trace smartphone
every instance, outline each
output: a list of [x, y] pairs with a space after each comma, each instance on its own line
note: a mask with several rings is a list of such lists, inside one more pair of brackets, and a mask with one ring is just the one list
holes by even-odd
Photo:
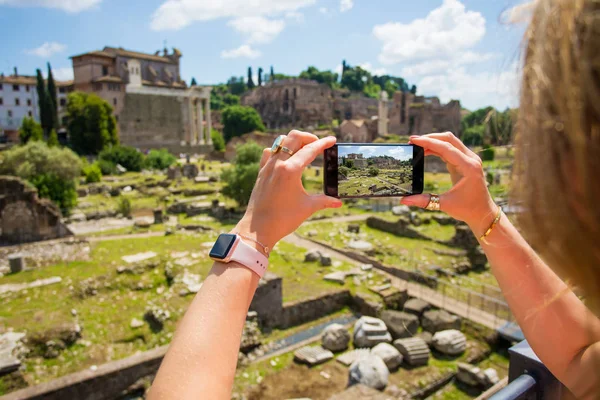
[[394, 197], [423, 193], [424, 176], [424, 151], [422, 147], [408, 144], [340, 143], [324, 151], [324, 191], [327, 195], [340, 198]]

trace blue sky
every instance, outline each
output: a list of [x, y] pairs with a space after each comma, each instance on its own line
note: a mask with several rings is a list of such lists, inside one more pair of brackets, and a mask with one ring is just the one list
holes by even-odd
[[350, 146], [338, 145], [338, 158], [346, 156], [352, 153], [362, 154], [366, 158], [378, 156], [391, 156], [398, 160], [407, 160], [411, 158], [413, 153], [412, 147], [408, 146], [378, 146], [374, 145], [356, 146]]
[[503, 24], [501, 16], [522, 0], [220, 0], [0, 0], [0, 34], [3, 51], [0, 61], [0, 71], [9, 74], [16, 65], [22, 74], [30, 74], [50, 60], [58, 78], [67, 79], [72, 75], [69, 56], [111, 45], [151, 53], [163, 47], [177, 47], [183, 52], [181, 73], [188, 83], [192, 76], [201, 84], [212, 84], [226, 81], [232, 75], [245, 76], [247, 66], [268, 71], [272, 64], [276, 72], [296, 74], [310, 65], [323, 69], [340, 70], [343, 58], [352, 65], [361, 65], [373, 72], [402, 76], [411, 84], [417, 84], [419, 94], [437, 95], [444, 101], [457, 98], [468, 108], [473, 109], [491, 104], [500, 108], [517, 105], [520, 47], [524, 26]]

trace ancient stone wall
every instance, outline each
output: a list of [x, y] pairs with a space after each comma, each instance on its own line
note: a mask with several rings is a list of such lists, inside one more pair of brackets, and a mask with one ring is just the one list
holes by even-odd
[[391, 101], [388, 102], [388, 117], [389, 121], [388, 130], [389, 134], [406, 135], [414, 134], [418, 135], [436, 132], [441, 132], [450, 131], [460, 136], [461, 107], [459, 101], [453, 100], [443, 106], [437, 97], [430, 97], [416, 96], [410, 93], [396, 92]]
[[328, 86], [314, 81], [299, 79], [292, 79], [270, 83], [252, 90], [242, 96], [241, 103], [247, 106], [251, 106], [257, 110], [261, 116], [266, 127], [270, 129], [275, 129], [299, 127], [313, 129], [322, 124], [330, 124], [333, 118], [333, 104], [331, 100], [332, 94], [331, 90]]
[[314, 298], [290, 303], [285, 303], [283, 306], [282, 315], [279, 328], [284, 329], [318, 319], [332, 313], [340, 310], [344, 307], [349, 305], [352, 300], [352, 297], [347, 289], [338, 291], [318, 296]]
[[382, 219], [378, 217], [369, 217], [367, 220], [367, 226], [375, 229], [394, 234], [394, 235], [416, 239], [428, 240], [432, 240], [432, 239], [422, 234], [416, 230], [412, 228], [409, 220], [405, 218], [401, 217], [396, 221], [394, 222]]
[[37, 190], [18, 178], [7, 176], [0, 176], [0, 244], [15, 244], [54, 239], [72, 235], [71, 231], [62, 223], [60, 210], [49, 200], [37, 198]]
[[348, 91], [342, 90], [338, 90], [334, 92], [333, 107], [333, 116], [340, 121], [347, 119], [371, 119], [371, 117], [378, 115], [378, 99], [363, 96], [354, 94], [350, 95]]
[[260, 281], [250, 306], [250, 310], [258, 313], [260, 324], [266, 327], [274, 327], [279, 325], [281, 321], [283, 309], [282, 282], [282, 278], [277, 276], [273, 273], [267, 272]]

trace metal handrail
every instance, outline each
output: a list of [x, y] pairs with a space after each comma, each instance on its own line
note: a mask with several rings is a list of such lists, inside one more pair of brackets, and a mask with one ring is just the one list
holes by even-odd
[[527, 396], [536, 391], [537, 381], [533, 376], [527, 374], [523, 374], [511, 382], [505, 387], [490, 397], [489, 400], [513, 400], [522, 399]]

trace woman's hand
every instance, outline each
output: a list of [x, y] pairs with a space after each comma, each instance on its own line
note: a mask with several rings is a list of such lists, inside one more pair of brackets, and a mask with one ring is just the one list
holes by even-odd
[[282, 145], [295, 152], [292, 156], [282, 151], [272, 155], [270, 149], [264, 149], [257, 180], [252, 193], [246, 213], [236, 227], [236, 231], [244, 235], [250, 235], [263, 244], [271, 248], [281, 239], [294, 231], [311, 215], [317, 211], [327, 208], [336, 208], [342, 206], [342, 202], [338, 199], [324, 195], [310, 195], [305, 192], [301, 179], [304, 169], [320, 154], [335, 144], [336, 138], [332, 136], [321, 139], [312, 134], [294, 130], [289, 133]]
[[[482, 235], [492, 222], [498, 209], [494, 204], [488, 191], [483, 171], [481, 159], [450, 132], [445, 133], [436, 133], [420, 136], [411, 136], [410, 143], [423, 147], [426, 155], [434, 155], [439, 157], [445, 162], [451, 177], [453, 187], [447, 192], [440, 195], [440, 209], [456, 219], [466, 222], [477, 236]], [[430, 198], [429, 194], [422, 194], [402, 198], [401, 203], [410, 206], [426, 207]]]

